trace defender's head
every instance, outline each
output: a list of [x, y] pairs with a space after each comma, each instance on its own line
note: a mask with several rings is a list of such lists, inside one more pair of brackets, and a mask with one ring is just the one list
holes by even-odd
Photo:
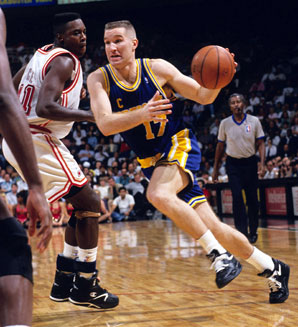
[[76, 56], [81, 57], [85, 54], [86, 50], [86, 28], [82, 20], [80, 14], [71, 12], [65, 12], [67, 13], [62, 13], [54, 15], [53, 30], [55, 37], [55, 45], [62, 47], [68, 50], [76, 55]]

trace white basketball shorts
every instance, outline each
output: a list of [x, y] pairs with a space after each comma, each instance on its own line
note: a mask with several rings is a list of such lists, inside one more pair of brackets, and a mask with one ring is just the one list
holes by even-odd
[[[48, 134], [37, 133], [32, 135], [38, 166], [41, 176], [46, 197], [49, 202], [53, 202], [67, 194], [72, 186], [81, 187], [87, 183], [87, 179], [86, 178], [71, 154], [62, 141]], [[22, 173], [16, 161], [5, 140], [3, 140], [2, 149], [5, 157], [10, 164], [15, 168], [22, 178], [24, 178]]]

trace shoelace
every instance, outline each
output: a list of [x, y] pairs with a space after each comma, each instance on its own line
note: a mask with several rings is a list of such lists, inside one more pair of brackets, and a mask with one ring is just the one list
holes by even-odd
[[102, 291], [102, 293], [108, 293], [107, 290], [102, 288], [99, 284], [101, 280], [100, 277], [98, 277], [96, 278], [97, 284], [97, 285]]
[[225, 259], [227, 259], [227, 254], [225, 253], [221, 255], [217, 257], [216, 257], [211, 265], [210, 269], [211, 271], [214, 267], [216, 273], [218, 273], [220, 271], [225, 269], [228, 265], [229, 264], [224, 264], [223, 261]]
[[274, 276], [275, 274], [274, 272], [273, 276], [269, 277], [268, 280], [268, 284], [269, 288], [272, 293], [275, 292], [279, 291], [282, 287], [281, 281], [280, 283]]

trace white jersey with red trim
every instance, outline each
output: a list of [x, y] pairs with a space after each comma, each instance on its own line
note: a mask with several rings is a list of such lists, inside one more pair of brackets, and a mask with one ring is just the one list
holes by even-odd
[[36, 107], [40, 89], [44, 80], [47, 68], [51, 61], [58, 56], [68, 54], [73, 59], [74, 65], [74, 70], [72, 76], [72, 83], [65, 89], [64, 89], [59, 100], [59, 104], [69, 109], [78, 109], [80, 99], [80, 95], [83, 81], [81, 65], [77, 57], [67, 50], [62, 48], [53, 48], [52, 50], [53, 45], [46, 45], [36, 51], [34, 55], [28, 63], [20, 83], [18, 92], [19, 98], [27, 116], [30, 126], [32, 132], [44, 131], [53, 135], [60, 139], [66, 136], [70, 131], [74, 122], [60, 121], [49, 120], [38, 116], [36, 112]]

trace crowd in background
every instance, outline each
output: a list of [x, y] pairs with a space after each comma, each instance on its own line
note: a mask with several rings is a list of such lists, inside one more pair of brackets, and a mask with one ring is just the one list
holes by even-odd
[[[192, 128], [197, 137], [202, 154], [202, 161], [196, 177], [200, 180], [203, 186], [211, 181], [217, 136], [220, 121], [230, 115], [227, 102], [228, 96], [235, 91], [244, 94], [247, 104], [245, 112], [257, 116], [261, 122], [265, 133], [266, 173], [262, 178], [298, 178], [298, 74], [298, 45], [287, 58], [267, 61], [262, 71], [258, 70], [257, 74], [247, 67], [253, 67], [257, 58], [253, 50], [238, 64], [237, 72], [231, 84], [222, 90], [214, 104], [204, 106], [183, 98], [177, 94], [179, 104], [178, 108], [183, 112], [183, 119], [186, 126]], [[83, 122], [75, 123], [71, 133], [63, 141], [80, 165], [84, 173], [94, 189], [100, 193], [102, 201], [102, 216], [100, 221], [118, 221], [142, 217], [151, 218], [157, 213], [148, 202], [145, 195], [148, 182], [143, 175], [135, 155], [123, 140], [119, 134], [109, 137], [104, 137], [97, 128], [95, 124]], [[27, 185], [7, 162], [0, 151], [0, 192], [7, 203], [13, 215], [17, 216], [23, 224], [26, 220], [26, 195]], [[103, 46], [97, 47], [90, 44], [87, 55], [82, 60], [85, 82], [88, 74], [106, 62]], [[22, 45], [8, 49], [13, 74], [32, 57], [34, 48], [28, 48]], [[72, 211], [71, 205], [64, 200], [50, 205], [56, 225], [64, 224], [70, 216]], [[221, 164], [219, 180], [223, 182], [227, 182], [224, 157]], [[179, 64], [175, 63], [184, 73], [189, 74], [189, 63], [182, 62]], [[149, 57], [148, 52], [152, 47], [143, 46], [137, 55]], [[88, 96], [81, 101], [80, 109], [89, 109], [89, 101]]]

